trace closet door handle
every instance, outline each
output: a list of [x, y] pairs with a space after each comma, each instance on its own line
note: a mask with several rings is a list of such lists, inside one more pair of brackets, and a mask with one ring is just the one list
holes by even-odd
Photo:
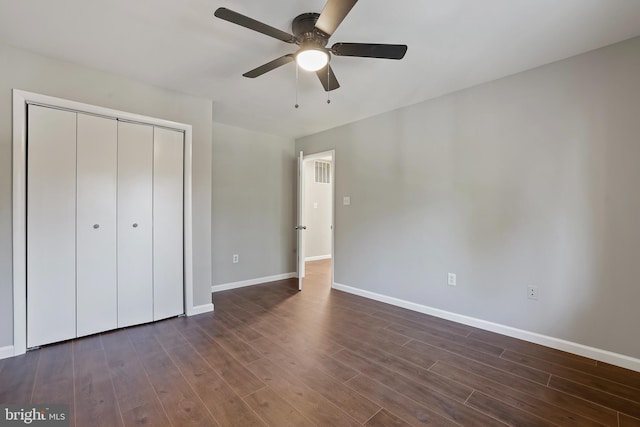
[[98, 224], [94, 224], [93, 227], [95, 229], [97, 229], [101, 226]]
[[138, 223], [133, 223], [132, 227], [133, 225], [133, 228], [137, 228], [138, 227]]

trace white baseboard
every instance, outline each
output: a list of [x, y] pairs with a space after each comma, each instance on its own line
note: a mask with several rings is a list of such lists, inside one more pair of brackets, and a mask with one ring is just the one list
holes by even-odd
[[331, 286], [335, 289], [392, 305], [441, 318], [474, 327], [512, 337], [586, 357], [621, 367], [640, 372], [640, 359], [588, 346], [581, 344], [520, 329], [439, 309], [368, 291], [337, 283]]
[[214, 307], [213, 303], [208, 303], [210, 304], [198, 305], [200, 306], [194, 306], [186, 315], [190, 316], [212, 312], [214, 311]]
[[312, 261], [316, 261], [320, 260], [331, 259], [332, 257], [331, 253], [326, 255], [315, 256], [309, 257], [305, 257], [305, 261], [307, 262]]
[[215, 285], [210, 288], [212, 293], [245, 287], [270, 282], [292, 278], [297, 277], [296, 271], [291, 273], [286, 273], [277, 275], [258, 278], [235, 282], [225, 284]]
[[6, 358], [13, 357], [15, 354], [13, 345], [8, 346], [0, 347], [0, 359], [4, 359]]

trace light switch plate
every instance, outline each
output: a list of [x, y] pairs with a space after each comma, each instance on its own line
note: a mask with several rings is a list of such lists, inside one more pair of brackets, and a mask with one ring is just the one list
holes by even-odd
[[448, 273], [447, 280], [447, 284], [450, 286], [456, 286], [457, 284], [457, 279], [456, 274], [452, 273]]
[[343, 205], [346, 206], [350, 205], [350, 196], [344, 196], [343, 199]]

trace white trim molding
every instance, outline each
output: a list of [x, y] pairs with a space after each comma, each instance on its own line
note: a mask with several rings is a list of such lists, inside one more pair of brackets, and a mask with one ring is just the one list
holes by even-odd
[[628, 369], [640, 372], [640, 359], [596, 348], [573, 342], [524, 330], [443, 310], [384, 295], [333, 282], [332, 288], [338, 290], [414, 311], [430, 315], [455, 322], [512, 337], [597, 360]]
[[0, 347], [0, 360], [3, 359], [7, 358], [12, 357], [15, 355], [14, 346], [13, 345], [9, 346]]
[[331, 259], [332, 257], [331, 253], [326, 255], [315, 256], [309, 257], [305, 257], [305, 262], [317, 261], [320, 260]]
[[[13, 239], [12, 249], [13, 259], [13, 320], [14, 330], [13, 355], [20, 355], [26, 352], [26, 229], [26, 157], [27, 141], [26, 137], [27, 123], [27, 104], [34, 104], [81, 112], [168, 128], [184, 132], [184, 282], [185, 312], [188, 316], [199, 313], [202, 309], [193, 306], [193, 271], [192, 186], [192, 125], [154, 118], [44, 95], [13, 89], [13, 147], [12, 160], [13, 178], [12, 201], [13, 213], [12, 217]], [[4, 346], [0, 351], [6, 351]]]
[[284, 280], [292, 278], [297, 278], [297, 272], [290, 272], [292, 273], [287, 273], [276, 275], [258, 278], [235, 282], [225, 284], [215, 285], [210, 288], [212, 293], [239, 288], [261, 284], [275, 281]]
[[214, 311], [214, 307], [213, 303], [208, 303], [210, 304], [206, 304], [193, 307], [190, 316], [202, 314], [212, 312]]

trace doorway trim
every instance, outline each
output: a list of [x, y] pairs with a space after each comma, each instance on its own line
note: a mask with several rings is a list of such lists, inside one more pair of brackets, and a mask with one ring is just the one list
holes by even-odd
[[184, 244], [184, 282], [185, 314], [189, 316], [213, 310], [213, 304], [194, 307], [193, 300], [193, 242], [192, 219], [192, 125], [185, 124], [126, 112], [20, 90], [13, 88], [12, 197], [12, 204], [13, 312], [13, 356], [26, 353], [27, 332], [26, 317], [27, 302], [26, 297], [26, 192], [27, 114], [27, 104], [35, 104], [152, 125], [176, 130], [184, 132], [184, 216], [183, 220]]
[[[334, 149], [308, 154], [303, 154], [303, 161], [317, 160], [331, 156], [331, 188], [332, 194], [331, 223], [331, 287], [333, 288], [335, 282], [334, 278], [335, 272], [335, 234], [336, 226], [335, 221], [336, 199], [336, 175], [337, 177], [336, 169], [336, 150]], [[301, 177], [303, 186], [304, 185], [306, 177]]]

